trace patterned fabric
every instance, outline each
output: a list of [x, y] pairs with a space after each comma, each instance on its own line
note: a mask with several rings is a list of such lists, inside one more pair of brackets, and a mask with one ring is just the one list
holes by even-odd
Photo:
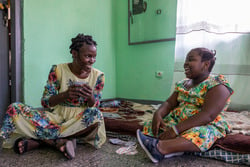
[[250, 136], [250, 111], [239, 111], [235, 112], [225, 112], [225, 117], [226, 121], [228, 121], [231, 127], [231, 133], [237, 134], [238, 133], [239, 133]]
[[[210, 89], [217, 85], [222, 84], [226, 86], [232, 95], [233, 91], [228, 82], [223, 75], [210, 75], [207, 79], [195, 87], [188, 89], [184, 86], [188, 79], [185, 79], [176, 83], [175, 90], [178, 94], [177, 99], [179, 103], [178, 107], [173, 110], [163, 119], [167, 126], [172, 126], [176, 125], [180, 122], [185, 120], [194, 115], [200, 112], [203, 105], [206, 94]], [[230, 127], [224, 118], [224, 112], [227, 108], [230, 101], [229, 98], [223, 110], [215, 119], [215, 120], [204, 126], [195, 127], [181, 133], [180, 136], [185, 138], [189, 140], [195, 144], [203, 152], [208, 150], [218, 138], [224, 137], [230, 131]], [[150, 122], [145, 122], [143, 130], [144, 134], [149, 135], [153, 135], [151, 127], [152, 121], [148, 121]]]
[[[93, 68], [88, 78], [84, 79], [81, 79], [75, 76], [70, 70], [67, 64], [60, 64], [58, 65], [53, 65], [50, 71], [47, 83], [45, 87], [41, 101], [44, 108], [49, 108], [39, 110], [27, 105], [20, 103], [14, 103], [9, 106], [4, 119], [3, 125], [0, 131], [0, 137], [4, 137], [3, 147], [8, 148], [12, 147], [17, 137], [28, 137], [36, 139], [56, 139], [62, 137], [67, 137], [83, 130], [92, 125], [97, 123], [98, 127], [91, 133], [87, 136], [79, 138], [79, 142], [87, 142], [98, 148], [106, 141], [106, 135], [103, 116], [100, 110], [96, 107], [100, 104], [101, 96], [104, 85], [104, 74], [98, 70]], [[96, 101], [94, 107], [88, 107], [85, 99], [80, 99], [72, 100], [68, 99], [64, 102], [53, 107], [49, 107], [49, 98], [54, 95], [67, 90], [70, 81], [80, 83], [84, 82], [89, 84], [93, 88], [94, 96]]]
[[206, 152], [197, 152], [191, 153], [191, 154], [203, 157], [216, 159], [218, 160], [222, 160], [229, 163], [237, 164], [241, 164], [250, 165], [250, 154], [243, 154], [227, 151], [217, 148], [215, 148]]

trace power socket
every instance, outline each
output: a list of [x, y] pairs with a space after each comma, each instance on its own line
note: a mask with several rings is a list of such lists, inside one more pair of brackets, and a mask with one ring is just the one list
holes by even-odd
[[156, 71], [155, 73], [155, 77], [158, 78], [162, 78], [163, 76], [163, 71]]

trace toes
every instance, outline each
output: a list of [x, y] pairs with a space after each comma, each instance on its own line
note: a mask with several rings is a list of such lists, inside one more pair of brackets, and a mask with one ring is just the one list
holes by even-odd
[[64, 145], [59, 148], [59, 149], [61, 152], [65, 152], [65, 145]]
[[23, 143], [21, 140], [18, 144], [18, 148], [21, 155], [24, 151], [24, 148]]
[[63, 153], [65, 154], [63, 155], [69, 159], [71, 159], [67, 153]]
[[23, 145], [23, 141], [21, 141], [18, 143], [18, 147], [22, 147]]
[[24, 151], [24, 147], [22, 146], [18, 148], [20, 149], [19, 150], [19, 151], [21, 155]]

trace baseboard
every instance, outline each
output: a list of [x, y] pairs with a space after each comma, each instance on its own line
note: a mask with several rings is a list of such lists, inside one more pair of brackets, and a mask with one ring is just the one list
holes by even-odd
[[109, 99], [102, 99], [102, 101], [106, 101], [119, 100], [130, 101], [143, 104], [161, 104], [165, 101], [150, 100], [137, 99], [133, 99], [121, 98], [111, 98]]

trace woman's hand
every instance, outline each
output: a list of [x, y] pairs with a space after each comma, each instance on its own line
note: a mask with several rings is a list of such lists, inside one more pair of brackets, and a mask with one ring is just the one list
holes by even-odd
[[177, 136], [174, 131], [171, 127], [166, 127], [168, 128], [165, 128], [164, 132], [160, 134], [159, 139], [162, 140], [172, 139], [177, 137]]
[[79, 98], [78, 94], [79, 90], [78, 90], [73, 86], [69, 86], [67, 91], [62, 92], [58, 94], [54, 95], [49, 98], [49, 103], [50, 107], [53, 107], [63, 102], [67, 99], [75, 99]]
[[159, 110], [155, 112], [153, 117], [152, 124], [152, 131], [154, 136], [156, 137], [159, 133], [159, 129], [164, 129], [165, 131], [166, 127], [166, 126], [159, 111]]
[[81, 97], [87, 100], [88, 104], [89, 107], [90, 105], [90, 107], [94, 105], [95, 101], [95, 100], [92, 88], [86, 83], [85, 84], [79, 85], [75, 85], [72, 87], [70, 86], [68, 90], [69, 97], [72, 98], [79, 98]]
[[60, 93], [56, 95], [50, 97], [49, 102], [50, 106], [52, 107], [60, 103], [65, 101], [67, 99], [71, 99], [71, 100], [80, 98], [81, 97], [87, 101], [89, 107], [91, 107], [95, 104], [95, 100], [93, 92], [91, 87], [87, 84], [83, 84], [81, 85], [73, 85], [69, 86], [67, 91]]
[[91, 87], [87, 84], [83, 84], [81, 85], [77, 85], [69, 86], [68, 91], [69, 98], [71, 98], [72, 99], [81, 97], [85, 99], [89, 99], [93, 96], [93, 92]]
[[72, 86], [69, 86], [67, 91], [65, 92], [67, 100], [68, 99], [76, 99], [80, 97], [80, 93], [79, 92], [80, 88], [77, 87], [79, 86], [74, 85], [70, 85]]
[[170, 112], [173, 108], [177, 106], [178, 103], [177, 100], [178, 93], [176, 92], [174, 92], [159, 108], [154, 114], [152, 122], [152, 131], [154, 136], [156, 137], [159, 133], [159, 129], [166, 131], [166, 124], [164, 122], [163, 118], [170, 113]]

